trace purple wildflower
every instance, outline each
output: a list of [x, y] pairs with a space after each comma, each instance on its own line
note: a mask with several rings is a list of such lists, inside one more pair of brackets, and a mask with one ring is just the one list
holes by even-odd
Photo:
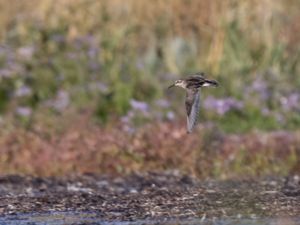
[[5, 55], [6, 51], [6, 46], [2, 45], [0, 45], [0, 55]]
[[0, 52], [0, 56], [2, 57], [6, 57], [4, 58], [8, 61], [13, 61], [15, 60], [15, 56], [16, 54], [15, 49], [10, 46], [1, 46]]
[[51, 38], [54, 42], [59, 43], [63, 43], [65, 41], [65, 37], [63, 35], [59, 34], [54, 34], [54, 36], [53, 34]]
[[11, 76], [13, 73], [11, 70], [4, 68], [5, 69], [0, 69], [0, 77], [6, 78]]
[[131, 134], [135, 133], [136, 129], [133, 127], [127, 124], [125, 124], [122, 128], [124, 132], [126, 132], [130, 134]]
[[88, 66], [91, 71], [99, 71], [100, 69], [100, 64], [98, 62], [92, 61], [90, 62], [89, 62]]
[[175, 115], [174, 112], [170, 111], [168, 111], [166, 115], [167, 119], [171, 121], [175, 119]]
[[23, 65], [22, 65], [14, 60], [7, 60], [6, 65], [7, 69], [9, 70], [11, 75], [13, 75], [17, 73], [24, 73], [24, 69]]
[[121, 122], [125, 124], [128, 123], [130, 123], [132, 119], [133, 118], [135, 113], [131, 110], [129, 111], [128, 111], [126, 115], [121, 117]]
[[262, 115], [267, 116], [271, 114], [269, 113], [271, 113], [269, 108], [265, 107], [264, 106], [261, 110]]
[[74, 52], [68, 52], [66, 55], [67, 58], [71, 60], [75, 60], [79, 58], [78, 54]]
[[35, 48], [32, 46], [26, 46], [19, 48], [17, 51], [18, 55], [22, 58], [27, 59], [31, 59], [35, 51]]
[[54, 106], [57, 110], [61, 111], [65, 109], [69, 104], [70, 102], [69, 93], [65, 91], [61, 90], [60, 92], [59, 90], [55, 103], [54, 101]]
[[129, 123], [131, 118], [130, 119], [128, 115], [126, 115], [121, 117], [121, 122], [125, 124], [128, 124]]
[[6, 63], [4, 67], [2, 68], [0, 68], [0, 77], [11, 77], [17, 74], [23, 74], [25, 72], [24, 69], [24, 65], [21, 64], [16, 61], [17, 60], [11, 59], [6, 59]]
[[281, 124], [284, 124], [286, 121], [286, 119], [281, 113], [277, 112], [273, 114], [275, 115], [274, 116], [277, 122]]
[[94, 36], [90, 35], [83, 35], [85, 36], [77, 37], [75, 40], [75, 46], [77, 49], [81, 49], [84, 46], [89, 46], [89, 47], [97, 45], [96, 44], [96, 38], [95, 40]]
[[122, 127], [123, 131], [124, 131], [131, 134], [134, 133], [136, 129], [134, 128], [132, 124], [132, 120], [134, 116], [134, 113], [131, 109], [125, 116], [121, 117]]
[[88, 86], [88, 88], [92, 91], [96, 90], [101, 92], [102, 93], [107, 93], [109, 90], [108, 86], [104, 83], [100, 82], [92, 82], [94, 83], [90, 83]]
[[50, 100], [45, 104], [47, 105], [51, 107], [52, 107], [58, 111], [62, 111], [70, 104], [70, 100], [69, 93], [63, 90], [60, 90], [57, 95], [55, 99], [51, 100]]
[[280, 102], [284, 111], [289, 111], [297, 109], [299, 109], [300, 100], [300, 96], [299, 93], [294, 93], [290, 94], [290, 95], [286, 97], [282, 97], [280, 98]]
[[15, 91], [15, 96], [18, 97], [22, 97], [30, 95], [32, 92], [31, 88], [25, 85], [22, 86]]
[[167, 108], [171, 105], [170, 104], [166, 99], [158, 99], [160, 100], [156, 100], [156, 102], [155, 102], [157, 106], [161, 107], [162, 108]]
[[232, 110], [241, 110], [243, 107], [244, 106], [242, 102], [230, 97], [222, 99], [217, 99], [211, 96], [210, 96], [206, 98], [204, 102], [204, 106], [206, 109], [216, 111], [219, 115], [223, 115], [229, 111]]
[[139, 70], [143, 70], [145, 66], [145, 65], [141, 60], [137, 60], [136, 64], [136, 68]]
[[87, 54], [89, 58], [94, 59], [97, 57], [99, 51], [98, 47], [90, 47], [87, 52]]
[[140, 101], [134, 100], [136, 99], [131, 99], [130, 102], [131, 107], [136, 110], [143, 112], [148, 112], [149, 108], [149, 105], [147, 103]]
[[81, 42], [82, 41], [84, 43], [89, 44], [91, 47], [91, 45], [95, 45], [96, 41], [95, 37], [92, 35], [85, 35], [79, 38]]
[[265, 81], [260, 78], [256, 78], [258, 79], [255, 79], [251, 86], [251, 89], [255, 92], [257, 92], [260, 96], [262, 100], [267, 100], [270, 96], [270, 92], [268, 88], [268, 83], [267, 85], [266, 81]]
[[29, 117], [32, 113], [32, 109], [28, 107], [23, 107], [21, 106], [16, 109], [16, 114], [23, 117]]

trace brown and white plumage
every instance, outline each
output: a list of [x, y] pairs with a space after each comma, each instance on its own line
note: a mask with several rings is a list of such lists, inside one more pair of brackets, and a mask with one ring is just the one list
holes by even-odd
[[187, 129], [189, 133], [190, 133], [196, 124], [198, 115], [200, 110], [200, 94], [199, 90], [195, 89], [187, 89], [186, 99], [185, 102], [187, 117]]
[[200, 74], [191, 75], [184, 79], [176, 80], [174, 84], [169, 87], [170, 88], [176, 86], [184, 88], [186, 91], [186, 97], [185, 102], [187, 117], [187, 130], [189, 134], [192, 131], [196, 124], [200, 108], [200, 94], [199, 90], [201, 87], [210, 86], [218, 86], [218, 82], [214, 80], [211, 80], [204, 78], [204, 73], [200, 73]]

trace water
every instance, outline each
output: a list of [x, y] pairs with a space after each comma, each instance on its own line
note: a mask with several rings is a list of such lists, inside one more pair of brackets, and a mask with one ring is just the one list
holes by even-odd
[[160, 221], [143, 220], [132, 222], [118, 221], [110, 222], [102, 220], [97, 213], [83, 212], [54, 212], [50, 213], [33, 213], [13, 215], [2, 217], [0, 217], [0, 225], [54, 225], [77, 224], [90, 224], [97, 225], [95, 224], [108, 225], [127, 225], [131, 224], [136, 225], [153, 224], [165, 224], [170, 225], [181, 224], [218, 225], [277, 225], [286, 224], [293, 225], [300, 224], [300, 217], [267, 218], [228, 218], [206, 219], [173, 220], [158, 220]]

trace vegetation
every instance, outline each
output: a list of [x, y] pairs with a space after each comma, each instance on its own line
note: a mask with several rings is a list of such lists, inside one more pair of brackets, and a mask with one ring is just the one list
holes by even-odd
[[[68, 130], [74, 118], [89, 118], [87, 123], [93, 123], [96, 128], [111, 132], [113, 137], [114, 128], [128, 135], [138, 136], [137, 131], [142, 132], [149, 124], [161, 128], [159, 124], [175, 123], [182, 129], [185, 121], [182, 91], [178, 90], [167, 91], [166, 87], [179, 77], [203, 70], [211, 77], [219, 81], [221, 85], [216, 89], [203, 91], [201, 117], [200, 121], [204, 127], [216, 126], [221, 133], [235, 134], [277, 130], [297, 130], [300, 124], [300, 42], [299, 11], [300, 5], [298, 0], [259, 1], [255, 0], [238, 1], [234, 0], [214, 1], [206, 1], [168, 0], [164, 1], [128, 0], [95, 1], [89, 0], [38, 0], [24, 1], [0, 1], [0, 102], [1, 126], [7, 130], [0, 138], [4, 141], [6, 137], [25, 130], [43, 140], [48, 140]], [[145, 160], [140, 154], [134, 151], [133, 143], [128, 143], [125, 159]], [[6, 165], [10, 165], [9, 153], [1, 154], [0, 159]], [[123, 146], [108, 146], [110, 152], [125, 150]], [[261, 170], [260, 165], [254, 171]], [[17, 147], [23, 149], [24, 145]]]

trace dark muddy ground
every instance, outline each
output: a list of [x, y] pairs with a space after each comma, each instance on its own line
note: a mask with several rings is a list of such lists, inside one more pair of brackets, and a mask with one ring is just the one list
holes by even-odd
[[175, 219], [180, 221], [191, 220], [206, 220], [214, 218], [273, 218], [298, 217], [300, 213], [300, 184], [297, 176], [287, 178], [269, 177], [262, 179], [254, 179], [219, 181], [210, 180], [202, 181], [174, 172], [135, 174], [124, 177], [116, 177], [91, 175], [73, 176], [61, 178], [43, 178], [24, 176], [0, 176], [0, 216], [11, 219], [19, 215], [41, 214], [48, 213], [72, 212], [83, 216], [89, 213], [100, 221], [162, 221]]

